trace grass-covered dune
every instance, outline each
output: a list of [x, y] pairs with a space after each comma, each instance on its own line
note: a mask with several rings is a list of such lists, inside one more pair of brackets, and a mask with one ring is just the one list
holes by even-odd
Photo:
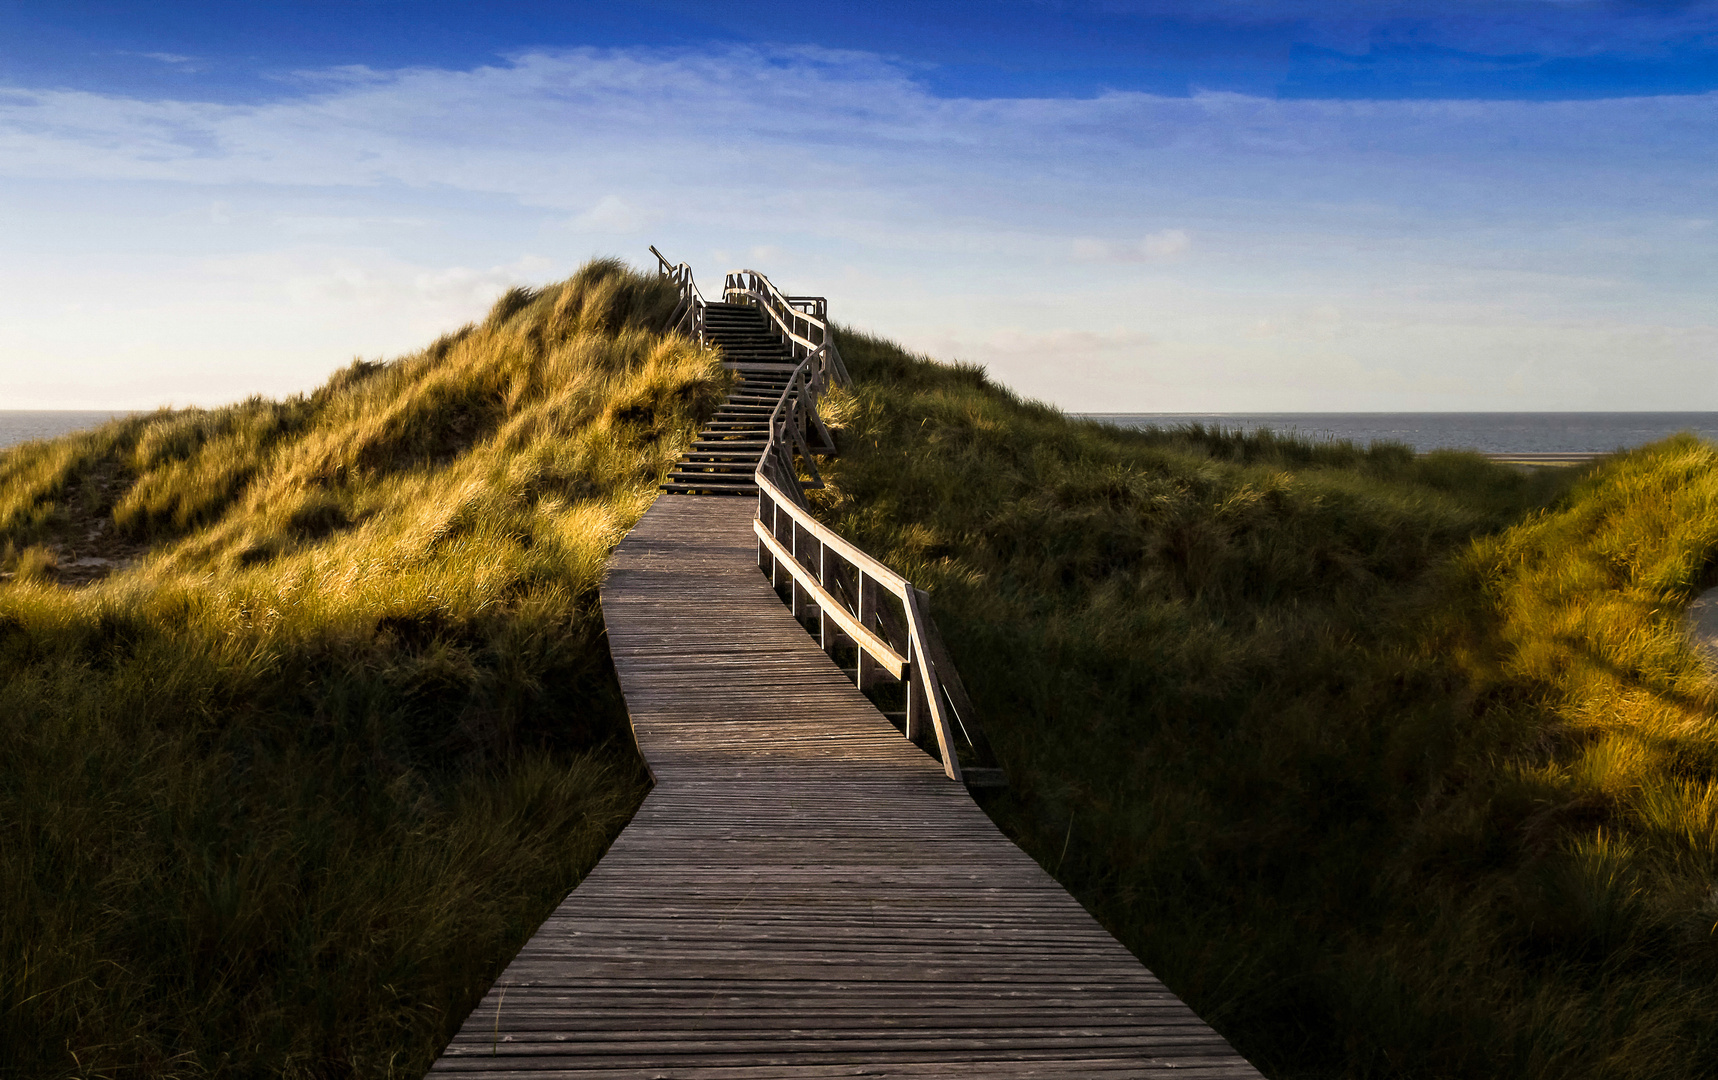
[[[934, 594], [933, 608], [1013, 784], [986, 809], [1245, 1053], [1276, 1077], [1698, 1077], [1718, 1074], [1718, 762], [1713, 679], [1679, 628], [1685, 602], [1718, 579], [1718, 450], [1680, 438], [1579, 471], [1517, 471], [1482, 459], [1204, 431], [1124, 432], [1016, 399], [971, 368], [937, 364], [852, 331], [841, 340], [858, 385], [827, 402], [842, 447], [818, 512]], [[727, 385], [714, 355], [659, 331], [676, 298], [657, 281], [599, 261], [556, 287], [509, 292], [485, 320], [389, 364], [354, 364], [310, 396], [132, 418], [84, 434], [0, 451], [0, 1077], [418, 1076], [491, 979], [631, 814], [645, 788], [603, 645], [596, 596], [602, 566]]]
[[1011, 778], [1011, 790], [986, 801], [991, 814], [1186, 999], [1273, 1077], [1695, 1077], [1718, 1076], [1718, 762], [1714, 683], [1679, 626], [1687, 600], [1718, 579], [1718, 450], [1682, 437], [1580, 471], [1527, 473], [1462, 454], [1428, 455], [1199, 430], [1132, 432], [1073, 419], [1014, 397], [971, 368], [936, 364], [852, 331], [841, 339], [857, 388], [833, 407], [844, 455], [828, 468], [819, 513], [933, 594], [933, 610]]
[[144, 416], [0, 453], [0, 803], [0, 1076], [418, 1076], [512, 953], [595, 860], [645, 791], [602, 642], [596, 590], [607, 552], [649, 504], [657, 483], [725, 391], [715, 356], [658, 331], [678, 299], [670, 287], [600, 261], [560, 286], [507, 293], [485, 319], [391, 364], [356, 363], [309, 396]]

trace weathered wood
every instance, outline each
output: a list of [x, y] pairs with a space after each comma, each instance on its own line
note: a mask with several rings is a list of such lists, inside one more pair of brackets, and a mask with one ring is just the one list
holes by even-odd
[[[928, 614], [927, 595], [791, 502], [759, 469], [759, 511], [753, 528], [777, 586], [784, 570], [788, 579], [790, 608], [797, 618], [808, 617], [814, 604], [825, 652], [831, 647], [830, 620], [861, 650], [855, 682], [863, 688], [870, 673], [867, 658], [896, 678], [908, 680], [905, 735], [918, 744], [928, 732], [934, 736], [946, 774], [958, 782], [964, 775], [956, 747], [954, 713], [967, 743], [983, 761], [994, 761], [971, 703]], [[867, 581], [895, 596], [903, 605], [905, 627], [895, 625], [886, 607], [877, 608], [876, 615], [907, 651], [905, 656], [871, 629], [863, 603], [845, 601], [830, 591], [826, 564], [832, 551], [859, 575], [861, 597]], [[993, 785], [1001, 781], [1000, 770], [986, 767], [986, 781]], [[784, 516], [790, 540], [785, 546], [779, 538]], [[813, 550], [817, 553], [810, 561], [803, 552]]]
[[[822, 543], [826, 544], [861, 573], [892, 594], [903, 600], [910, 585], [904, 578], [826, 525], [807, 514], [793, 514], [796, 524]], [[772, 481], [761, 477], [760, 494], [768, 497], [780, 513], [792, 514], [793, 500]], [[772, 526], [772, 532], [779, 537], [779, 528]]]
[[669, 320], [669, 325], [674, 331], [687, 333], [702, 345], [705, 340], [705, 326], [706, 304], [695, 283], [691, 268], [688, 263], [671, 264], [663, 254], [651, 244], [650, 251], [657, 257], [659, 264], [658, 270], [659, 276], [667, 278], [679, 289], [679, 301]]
[[[901, 1077], [1059, 1078], [1172, 1075], [1227, 1080], [1258, 1075], [986, 818], [963, 788], [899, 734], [795, 621], [756, 565], [760, 539], [745, 501], [665, 496], [614, 553], [601, 595], [610, 644], [637, 742], [658, 783], [604, 859], [547, 920], [488, 992], [432, 1069], [432, 1074], [574, 1080]], [[860, 583], [859, 612], [871, 614]]]
[[958, 783], [962, 778], [955, 741], [946, 703], [937, 678], [937, 670], [931, 658], [925, 632], [928, 618], [922, 607], [920, 590], [909, 587], [906, 594], [911, 653], [912, 692], [909, 696], [909, 738], [913, 738], [913, 709], [915, 704], [925, 712], [924, 722], [929, 726], [935, 738], [946, 775]]
[[827, 322], [827, 303], [823, 297], [783, 296], [766, 275], [753, 270], [740, 270], [728, 273], [724, 286], [724, 300], [754, 304], [774, 325], [788, 351], [797, 359], [816, 353], [822, 353], [819, 369], [828, 371], [830, 377], [840, 385], [849, 385], [851, 380]]
[[938, 680], [954, 711], [956, 722], [960, 727], [964, 738], [984, 760], [994, 760], [995, 756], [976, 717], [976, 711], [934, 619], [929, 616], [929, 593], [915, 589], [919, 607], [924, 616], [924, 632], [930, 661], [938, 673]]
[[[808, 595], [822, 617], [834, 621], [844, 633], [872, 657], [874, 662], [897, 679], [902, 678], [908, 659], [897, 652], [873, 632], [864, 626], [859, 618], [849, 613], [843, 603], [810, 575], [761, 522], [754, 521], [755, 534], [760, 543], [777, 563], [792, 563], [786, 569], [793, 579], [796, 598], [802, 594]], [[795, 566], [807, 576], [795, 572]]]

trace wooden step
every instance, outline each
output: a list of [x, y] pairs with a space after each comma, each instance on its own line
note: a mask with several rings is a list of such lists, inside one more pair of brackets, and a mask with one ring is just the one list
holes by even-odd
[[755, 470], [748, 465], [720, 465], [706, 466], [702, 465], [690, 466], [683, 463], [677, 465], [668, 475], [673, 479], [713, 480], [725, 482], [736, 481], [750, 482]]
[[659, 490], [670, 492], [688, 494], [704, 494], [720, 496], [755, 496], [757, 492], [756, 485], [748, 484], [743, 487], [719, 488], [710, 485], [697, 483], [670, 482], [659, 485]]

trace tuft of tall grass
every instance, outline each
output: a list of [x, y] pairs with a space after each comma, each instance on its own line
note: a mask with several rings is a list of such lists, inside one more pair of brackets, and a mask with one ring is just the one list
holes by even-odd
[[[671, 289], [604, 259], [555, 287], [508, 292], [485, 320], [391, 363], [354, 363], [310, 396], [142, 416], [0, 453], [0, 546], [11, 575], [0, 591], [0, 1076], [419, 1075], [534, 927], [595, 861], [646, 790], [603, 644], [597, 589], [606, 557], [726, 391], [716, 355], [660, 331], [677, 298]], [[74, 578], [68, 568], [93, 565], [111, 572]]]
[[827, 467], [818, 513], [933, 594], [933, 610], [1012, 782], [986, 809], [1149, 965], [1271, 1076], [1700, 1078], [1718, 1073], [1718, 784], [1712, 679], [1681, 631], [1682, 606], [1718, 578], [1718, 450], [1683, 437], [1574, 472], [1510, 469], [1473, 456], [1187, 428], [1128, 432], [1015, 398], [972, 366], [942, 365], [848, 330], [840, 340], [857, 385], [830, 403], [843, 453]]

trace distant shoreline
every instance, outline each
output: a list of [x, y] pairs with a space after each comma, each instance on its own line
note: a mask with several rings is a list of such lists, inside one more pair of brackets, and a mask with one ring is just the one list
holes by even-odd
[[1336, 439], [1364, 445], [1376, 442], [1403, 443], [1422, 453], [1444, 449], [1467, 450], [1524, 460], [1545, 455], [1598, 455], [1641, 446], [1683, 431], [1718, 442], [1718, 412], [1524, 412], [1314, 413], [1067, 413], [1070, 417], [1135, 428], [1203, 426], [1247, 433], [1266, 430], [1316, 440]]
[[[1532, 464], [1569, 464], [1574, 460], [1553, 461], [1550, 456], [1578, 456], [1578, 460], [1643, 445], [1684, 430], [1718, 442], [1718, 412], [1435, 412], [1401, 413], [1359, 412], [1186, 413], [1067, 412], [1068, 417], [1131, 427], [1182, 427], [1194, 424], [1247, 432], [1266, 430], [1318, 440], [1337, 439], [1359, 443], [1386, 442], [1405, 443], [1421, 453], [1443, 449], [1463, 449]], [[0, 450], [35, 439], [50, 438], [94, 427], [115, 418], [141, 414], [150, 410], [0, 410]]]
[[138, 415], [151, 410], [0, 410], [0, 450], [35, 439], [52, 438], [97, 426], [116, 418]]

